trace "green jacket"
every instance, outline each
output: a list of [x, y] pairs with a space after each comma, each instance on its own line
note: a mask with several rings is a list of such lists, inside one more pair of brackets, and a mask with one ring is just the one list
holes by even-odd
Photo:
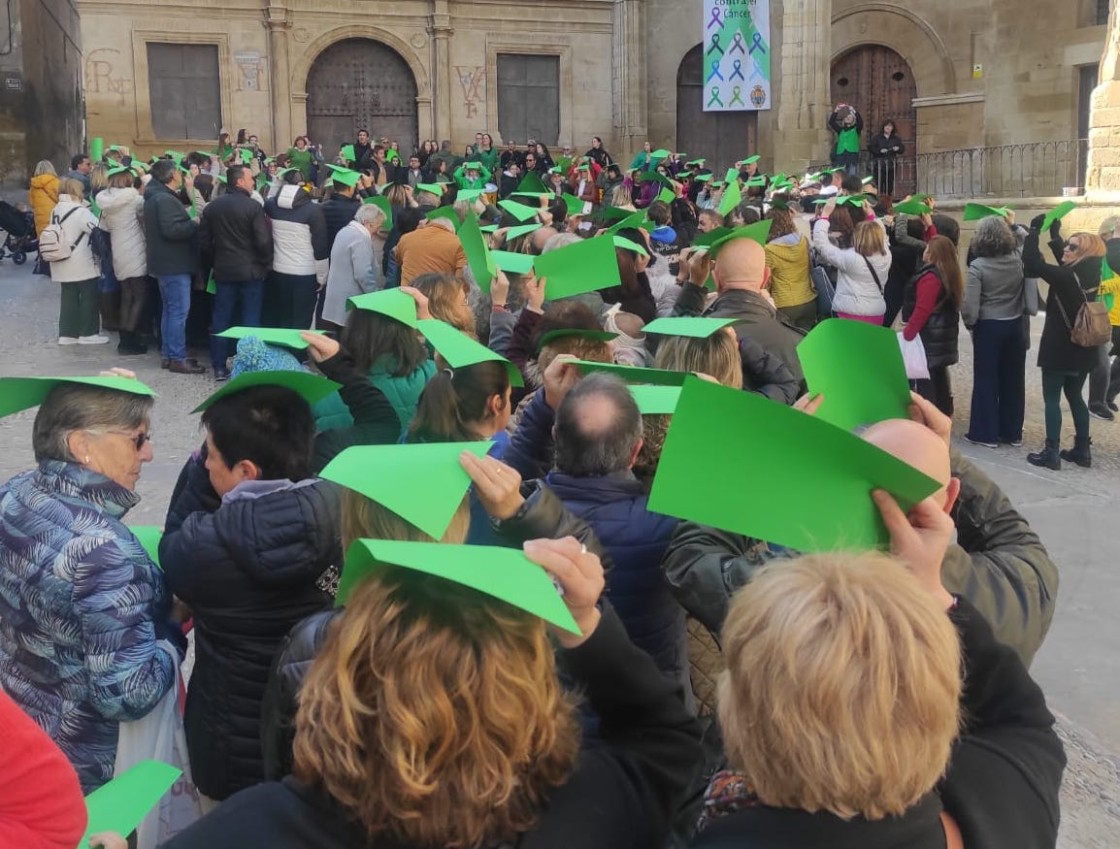
[[[949, 547], [943, 565], [943, 583], [950, 592], [968, 599], [985, 616], [1000, 640], [1015, 649], [1027, 666], [1041, 645], [1051, 623], [1059, 580], [1057, 568], [1037, 535], [994, 482], [955, 450], [952, 454], [953, 475], [961, 481], [961, 493], [953, 512], [958, 532], [958, 543]], [[661, 566], [680, 604], [715, 635], [721, 630], [733, 593], [750, 581], [758, 569], [778, 559], [797, 555], [771, 548], [764, 542], [684, 521], [677, 528]]]
[[[392, 365], [383, 359], [372, 366], [369, 372], [369, 381], [386, 396], [400, 419], [402, 432], [408, 425], [414, 414], [422, 391], [435, 372], [435, 362], [429, 359], [407, 376], [392, 376]], [[353, 419], [338, 393], [334, 393], [316, 404], [314, 408], [318, 431], [352, 427]]]

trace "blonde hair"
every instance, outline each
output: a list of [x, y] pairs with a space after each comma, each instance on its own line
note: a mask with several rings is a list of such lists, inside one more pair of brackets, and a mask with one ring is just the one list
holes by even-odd
[[854, 250], [863, 256], [868, 257], [875, 255], [883, 255], [887, 253], [887, 243], [884, 228], [874, 221], [862, 221], [855, 226], [852, 237], [852, 242]]
[[959, 726], [961, 683], [961, 648], [954, 628], [946, 614], [899, 561], [878, 553], [847, 554], [835, 553], [807, 556], [763, 569], [733, 600], [721, 635], [727, 667], [719, 682], [719, 717], [729, 761], [742, 773], [765, 805], [875, 820], [901, 814], [929, 792], [944, 773]]
[[[383, 505], [349, 489], [344, 489], [341, 498], [341, 536], [344, 550], [348, 550], [351, 543], [362, 538], [423, 542], [437, 542], [433, 538]], [[438, 542], [457, 544], [465, 544], [470, 523], [469, 497], [464, 497], [442, 537]]]
[[676, 371], [704, 373], [716, 378], [722, 385], [741, 390], [744, 384], [741, 358], [736, 337], [724, 328], [706, 338], [695, 338], [679, 336], [671, 336], [663, 339], [659, 345], [654, 360], [654, 367]]
[[1073, 265], [1087, 258], [1097, 258], [1104, 257], [1108, 251], [1104, 240], [1098, 235], [1086, 232], [1075, 232], [1068, 238], [1067, 242], [1077, 238], [1077, 250], [1072, 253], [1070, 260], [1065, 264]]
[[631, 190], [621, 183], [613, 188], [609, 202], [609, 206], [620, 207], [633, 206], [633, 198]]
[[359, 584], [335, 623], [300, 692], [294, 748], [294, 776], [325, 791], [365, 828], [372, 840], [384, 835], [402, 843], [463, 849], [515, 840], [517, 834], [533, 828], [551, 790], [569, 780], [581, 745], [572, 702], [558, 682], [552, 648], [543, 621], [464, 586], [387, 565]]
[[46, 174], [58, 176], [56, 170], [53, 164], [50, 160], [40, 160], [36, 165], [34, 169], [33, 176], [40, 176]]
[[104, 162], [98, 162], [93, 165], [89, 174], [91, 197], [94, 192], [108, 187], [108, 172], [109, 168]]
[[470, 336], [476, 339], [476, 323], [474, 315], [467, 300], [468, 286], [461, 278], [444, 273], [426, 273], [415, 278], [411, 285], [419, 290], [429, 299], [428, 307], [431, 315], [448, 323]]
[[82, 182], [74, 178], [64, 177], [60, 179], [58, 190], [60, 194], [65, 194], [77, 201], [83, 201], [85, 192]]

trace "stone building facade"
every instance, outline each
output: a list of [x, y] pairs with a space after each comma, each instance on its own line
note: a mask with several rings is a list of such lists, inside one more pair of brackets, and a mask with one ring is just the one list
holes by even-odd
[[149, 153], [167, 148], [213, 147], [218, 129], [255, 131], [268, 151], [282, 150], [305, 131], [327, 148], [350, 140], [359, 125], [400, 141], [402, 150], [426, 138], [452, 139], [458, 151], [481, 129], [523, 144], [526, 136], [583, 149], [594, 134], [621, 160], [648, 139], [656, 146], [722, 156], [760, 151], [768, 169], [791, 170], [826, 159], [830, 137], [824, 123], [837, 97], [856, 104], [872, 124], [889, 115], [897, 121], [912, 152], [921, 153], [1037, 142], [1074, 143], [1088, 134], [1089, 100], [1106, 43], [1108, 0], [1045, 0], [1025, 6], [1020, 0], [771, 0], [774, 98], [771, 109], [758, 112], [704, 114], [696, 86], [702, 35], [701, 0], [557, 0], [551, 3], [357, 0], [279, 0], [263, 5], [245, 0], [125, 3], [118, 0], [80, 0], [88, 133]]

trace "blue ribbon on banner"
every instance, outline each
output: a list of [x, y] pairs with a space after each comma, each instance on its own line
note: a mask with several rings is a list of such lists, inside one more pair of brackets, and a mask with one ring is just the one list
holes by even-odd
[[737, 78], [745, 82], [745, 77], [742, 72], [742, 61], [739, 59], [735, 59], [733, 65], [733, 69], [729, 79], [735, 79]]
[[720, 71], [719, 60], [713, 60], [711, 63], [711, 71], [706, 81], [709, 82], [714, 78], [718, 78], [721, 82], [725, 79]]
[[762, 39], [761, 33], [756, 32], [753, 36], [753, 41], [748, 54], [752, 54], [757, 50], [765, 54], [767, 51]]

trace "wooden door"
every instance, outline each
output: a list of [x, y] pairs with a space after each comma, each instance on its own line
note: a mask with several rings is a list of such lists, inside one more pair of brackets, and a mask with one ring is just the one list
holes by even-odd
[[559, 97], [559, 56], [532, 54], [499, 54], [497, 58], [498, 127], [501, 140], [512, 139], [522, 144], [528, 139], [533, 139], [549, 147], [557, 146], [559, 139], [560, 116]]
[[[687, 153], [688, 159], [707, 158], [707, 167], [721, 176], [733, 163], [757, 152], [757, 113], [753, 111], [719, 112], [703, 112], [704, 81], [702, 45], [697, 45], [685, 55], [678, 69], [677, 86], [676, 150]], [[762, 163], [764, 170], [768, 167], [766, 163]]]
[[307, 129], [313, 143], [322, 144], [325, 157], [331, 162], [340, 145], [353, 143], [358, 129], [367, 128], [373, 139], [383, 137], [399, 142], [403, 157], [416, 150], [418, 134], [417, 88], [412, 72], [402, 57], [386, 45], [367, 39], [349, 39], [337, 43], [326, 49], [315, 61], [308, 75]]
[[897, 134], [905, 145], [905, 157], [913, 157], [916, 152], [916, 111], [913, 105], [917, 90], [913, 74], [905, 59], [890, 48], [879, 45], [866, 45], [856, 48], [840, 57], [832, 66], [831, 79], [832, 103], [845, 102], [855, 107], [863, 117], [864, 127], [861, 149], [865, 151], [872, 137], [878, 133], [883, 123], [888, 119], [894, 122]]

